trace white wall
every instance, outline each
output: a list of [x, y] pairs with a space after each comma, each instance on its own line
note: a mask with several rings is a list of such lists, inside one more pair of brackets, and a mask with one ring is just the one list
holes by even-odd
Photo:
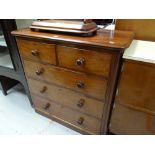
[[17, 29], [27, 28], [31, 25], [34, 20], [35, 19], [16, 19]]

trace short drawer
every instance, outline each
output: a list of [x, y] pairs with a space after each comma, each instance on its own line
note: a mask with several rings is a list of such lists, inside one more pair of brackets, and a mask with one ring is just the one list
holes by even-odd
[[73, 71], [53, 66], [45, 65], [44, 65], [40, 63], [36, 63], [31, 61], [25, 61], [27, 60], [24, 61], [25, 71], [27, 75], [27, 76], [32, 77], [36, 79], [44, 80], [44, 81], [56, 84], [60, 86], [74, 90], [85, 94], [86, 95], [91, 96], [104, 101], [107, 87], [107, 80], [101, 77], [90, 75], [84, 74], [86, 73], [77, 72], [73, 72]]
[[39, 61], [51, 64], [56, 64], [56, 60], [55, 45], [53, 44], [48, 44], [34, 41], [19, 39], [17, 39], [17, 42], [20, 53], [23, 58], [27, 58], [33, 60]]
[[60, 46], [56, 46], [56, 50], [58, 54], [58, 58], [59, 64], [60, 66], [65, 67], [79, 71], [82, 71], [95, 74], [100, 75], [107, 77], [109, 76], [111, 60], [111, 54], [106, 53], [102, 52], [92, 51], [75, 48]]
[[47, 113], [51, 112], [50, 113], [50, 117], [58, 120], [65, 123], [65, 124], [69, 124], [71, 126], [80, 130], [82, 130], [91, 134], [100, 134], [100, 132], [101, 120], [91, 117], [88, 116], [79, 112], [75, 111], [60, 104], [57, 104], [48, 100], [46, 100], [37, 96], [33, 95], [35, 96], [32, 96], [34, 104], [35, 104], [36, 111], [40, 112], [44, 114], [45, 114], [47, 110]]
[[28, 83], [31, 93], [35, 94], [48, 99], [49, 100], [56, 101], [54, 102], [60, 103], [66, 106], [74, 109], [79, 111], [80, 112], [84, 113], [97, 118], [101, 119], [103, 111], [104, 103], [94, 99], [88, 97], [83, 94], [79, 93], [77, 93], [68, 89], [60, 87], [54, 85], [50, 85], [44, 82], [28, 78]]

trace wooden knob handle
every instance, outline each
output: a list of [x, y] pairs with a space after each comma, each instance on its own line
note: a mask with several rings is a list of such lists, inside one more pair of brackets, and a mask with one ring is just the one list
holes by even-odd
[[47, 89], [47, 87], [45, 85], [40, 91], [40, 93], [44, 93]]
[[80, 81], [78, 82], [77, 83], [77, 87], [80, 88], [84, 88], [85, 86], [84, 82]]
[[44, 108], [46, 110], [48, 110], [50, 107], [50, 103], [47, 103]]
[[84, 121], [84, 118], [82, 117], [80, 117], [77, 122], [79, 125], [82, 125]]
[[39, 51], [37, 50], [32, 50], [31, 53], [33, 56], [39, 56]]
[[84, 23], [87, 24], [92, 22], [92, 19], [84, 19]]
[[38, 75], [39, 75], [43, 74], [44, 70], [42, 67], [41, 69], [37, 70], [36, 73]]
[[83, 66], [85, 62], [85, 59], [84, 58], [80, 58], [76, 60], [76, 65], [79, 66]]
[[84, 106], [85, 100], [84, 99], [80, 99], [77, 104], [78, 107], [80, 108]]

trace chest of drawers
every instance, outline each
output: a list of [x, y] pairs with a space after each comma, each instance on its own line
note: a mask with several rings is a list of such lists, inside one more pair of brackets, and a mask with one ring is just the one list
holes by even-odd
[[67, 36], [69, 35], [47, 33], [43, 32], [34, 32], [27, 29], [12, 32], [12, 34], [16, 36], [17, 43], [30, 90], [35, 110], [41, 114], [61, 123], [84, 134], [106, 134], [107, 132], [108, 121], [117, 82], [118, 75], [121, 64], [121, 59], [124, 49], [129, 46], [134, 35], [130, 32], [99, 30], [96, 36], [89, 37]]

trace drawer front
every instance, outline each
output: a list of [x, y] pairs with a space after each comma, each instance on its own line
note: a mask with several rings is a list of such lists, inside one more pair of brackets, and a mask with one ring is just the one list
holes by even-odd
[[20, 53], [23, 58], [27, 58], [33, 60], [39, 61], [52, 64], [56, 64], [56, 60], [55, 45], [53, 44], [40, 43], [40, 42], [31, 41], [19, 39], [17, 39], [17, 41]]
[[34, 106], [34, 108], [46, 116], [50, 117], [50, 113], [51, 103], [48, 101], [44, 99], [42, 99], [39, 97], [32, 94], [31, 95]]
[[29, 61], [24, 61], [25, 71], [27, 75], [28, 76], [33, 77], [33, 78], [42, 80], [59, 85], [85, 94], [91, 96], [92, 96], [101, 100], [104, 100], [105, 98], [107, 84], [107, 80], [106, 80], [103, 78], [95, 76], [85, 74], [85, 73], [78, 72], [74, 72], [57, 67], [52, 66], [44, 65], [40, 63], [37, 63]]
[[59, 64], [60, 66], [65, 67], [76, 70], [81, 71], [82, 71], [95, 74], [100, 75], [107, 77], [109, 76], [111, 60], [111, 54], [104, 53], [102, 52], [92, 51], [80, 49], [67, 47], [61, 46], [57, 46], [56, 49], [58, 54], [58, 58]]
[[125, 61], [124, 64], [123, 73], [122, 71], [120, 82], [118, 89], [118, 94], [116, 98], [116, 103], [118, 103], [128, 107], [131, 108], [151, 114], [155, 115], [155, 70], [155, 65], [149, 65], [146, 63], [140, 63], [136, 61]]
[[28, 78], [28, 82], [31, 93], [35, 94], [48, 99], [49, 100], [56, 101], [54, 102], [60, 103], [68, 107], [72, 108], [81, 112], [101, 119], [102, 117], [102, 115], [104, 103], [97, 100], [96, 100], [89, 98], [82, 94], [78, 93], [77, 93], [74, 91], [53, 85], [50, 85], [44, 82], [39, 81]]
[[44, 113], [49, 113], [50, 110], [50, 116], [60, 120], [68, 124], [86, 132], [88, 132], [94, 134], [100, 134], [100, 129], [101, 121], [92, 117], [90, 117], [86, 115], [73, 110], [64, 106], [60, 104], [57, 104], [48, 100], [42, 99], [44, 98], [40, 98], [37, 96], [32, 96], [35, 107], [37, 111], [40, 111]]
[[128, 135], [149, 135], [147, 134], [155, 135], [155, 116], [147, 113], [135, 110], [136, 109], [129, 108], [123, 105], [117, 104], [116, 105], [112, 113], [110, 129], [110, 133], [111, 132], [115, 134]]

